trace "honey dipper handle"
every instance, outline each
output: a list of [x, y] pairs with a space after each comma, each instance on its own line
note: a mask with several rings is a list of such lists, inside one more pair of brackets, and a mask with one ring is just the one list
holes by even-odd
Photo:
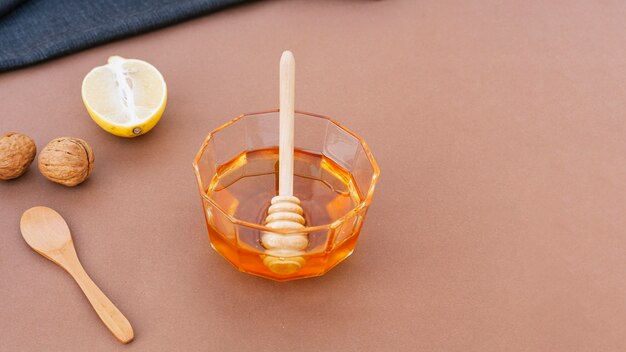
[[284, 196], [289, 196], [293, 195], [294, 148], [295, 88], [295, 60], [293, 54], [289, 51], [284, 51], [281, 57], [280, 64], [280, 126], [279, 149], [279, 195]]
[[88, 275], [82, 266], [77, 257], [73, 256], [67, 256], [64, 267], [75, 280], [83, 292], [102, 321], [115, 337], [121, 342], [125, 344], [131, 342], [134, 337], [134, 332], [129, 322], [126, 318], [120, 311], [99, 288]]

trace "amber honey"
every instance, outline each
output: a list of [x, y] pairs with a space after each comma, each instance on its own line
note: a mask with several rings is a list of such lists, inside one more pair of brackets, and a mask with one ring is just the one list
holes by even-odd
[[362, 203], [362, 196], [350, 172], [327, 157], [319, 154], [296, 149], [294, 155], [294, 195], [300, 199], [307, 227], [313, 230], [308, 232], [309, 244], [305, 251], [305, 264], [297, 273], [282, 276], [268, 270], [263, 263], [265, 249], [261, 243], [262, 230], [244, 224], [264, 224], [271, 198], [278, 194], [278, 148], [245, 151], [228, 162], [218, 166], [206, 192], [213, 205], [207, 207], [207, 219], [210, 239], [214, 249], [242, 271], [278, 280], [286, 280], [321, 275], [350, 255], [354, 249], [364, 215], [364, 209], [359, 209], [358, 205]]

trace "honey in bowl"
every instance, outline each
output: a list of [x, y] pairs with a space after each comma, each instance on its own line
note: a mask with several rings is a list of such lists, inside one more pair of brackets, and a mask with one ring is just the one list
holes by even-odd
[[[209, 186], [206, 194], [213, 202], [237, 219], [251, 223], [263, 224], [271, 198], [278, 193], [278, 147], [242, 153], [227, 163], [219, 166]], [[294, 195], [300, 199], [306, 221], [307, 227], [323, 226], [331, 223], [350, 212], [363, 199], [351, 174], [333, 161], [322, 155], [296, 149], [294, 155]], [[261, 241], [262, 231], [244, 230], [233, 225], [229, 227], [229, 221], [220, 223], [220, 217], [211, 217], [209, 224], [209, 235], [214, 248], [227, 259], [244, 271], [264, 276], [276, 276], [263, 263], [263, 253], [265, 249]], [[309, 244], [305, 251], [311, 254], [305, 255], [306, 262], [296, 275], [305, 277], [322, 273], [351, 254], [356, 243], [356, 238], [328, 251], [327, 246], [329, 230], [308, 232]], [[224, 229], [239, 233], [224, 233]], [[349, 237], [355, 233], [344, 234], [345, 238]]]

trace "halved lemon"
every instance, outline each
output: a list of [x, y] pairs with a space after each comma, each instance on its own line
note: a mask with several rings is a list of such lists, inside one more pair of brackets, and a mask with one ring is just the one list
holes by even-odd
[[106, 131], [121, 137], [135, 137], [147, 133], [158, 123], [165, 109], [167, 98], [167, 87], [164, 79], [160, 72], [153, 66], [145, 61], [134, 59], [126, 59], [119, 56], [113, 56], [108, 59], [108, 64], [94, 68], [84, 78], [81, 91], [83, 101], [89, 114], [96, 123]]

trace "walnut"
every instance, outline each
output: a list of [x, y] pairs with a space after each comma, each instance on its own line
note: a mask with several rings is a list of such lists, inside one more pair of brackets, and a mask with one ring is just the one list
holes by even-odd
[[36, 145], [32, 138], [25, 135], [14, 132], [9, 132], [0, 137], [0, 180], [8, 180], [16, 178], [25, 173], [35, 157], [36, 153]]
[[54, 182], [70, 187], [76, 186], [86, 180], [92, 174], [94, 163], [94, 155], [92, 149], [84, 140], [78, 138], [65, 137], [52, 140], [41, 152], [38, 161], [38, 165], [41, 172], [45, 177]]

